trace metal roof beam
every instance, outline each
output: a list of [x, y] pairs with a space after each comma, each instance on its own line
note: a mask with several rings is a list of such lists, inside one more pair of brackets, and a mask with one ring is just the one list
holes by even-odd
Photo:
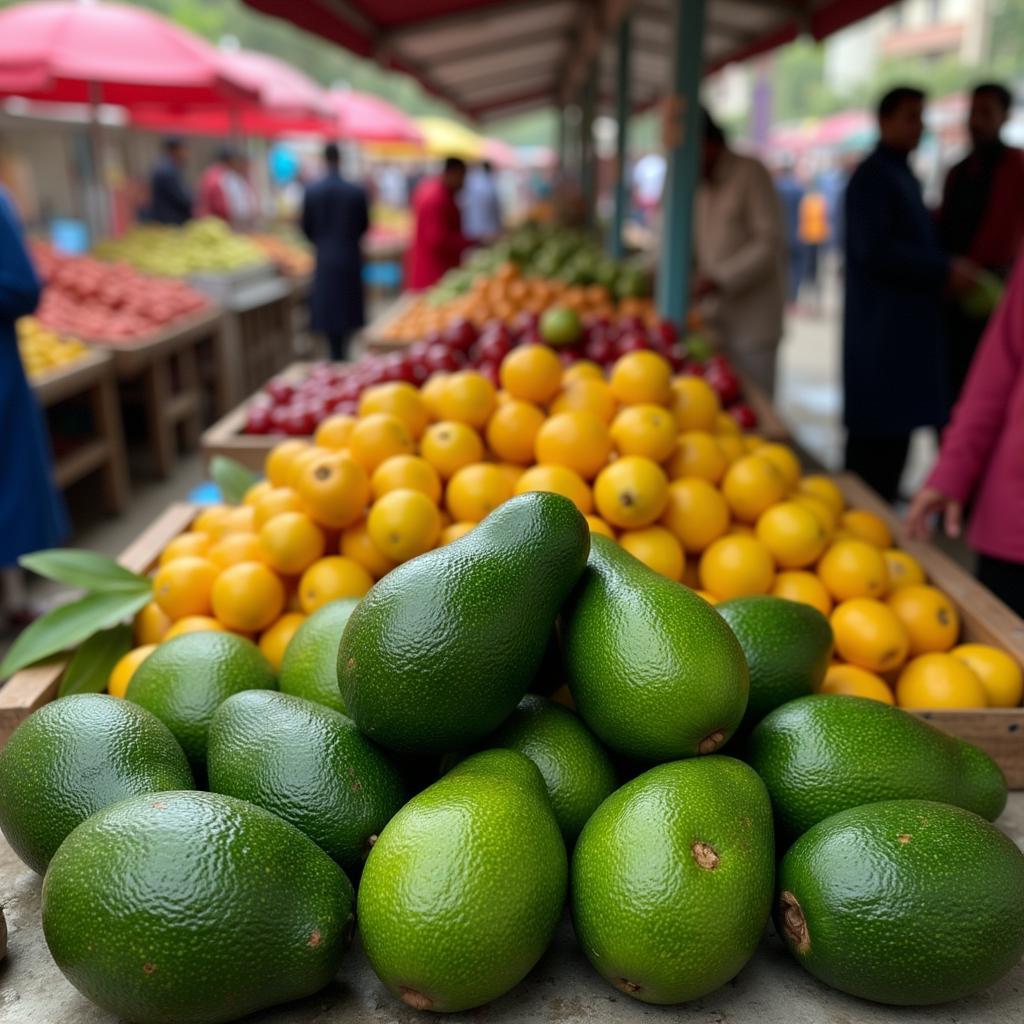
[[512, 36], [484, 46], [469, 47], [458, 50], [437, 53], [430, 56], [430, 63], [438, 65], [457, 64], [461, 62], [506, 52], [510, 50], [531, 47], [559, 39], [568, 44], [570, 36], [567, 32], [553, 32], [548, 29], [521, 36]]
[[397, 27], [382, 33], [382, 39], [390, 44], [400, 45], [403, 40], [422, 32], [442, 32], [451, 28], [462, 27], [488, 21], [496, 15], [511, 13], [519, 13], [525, 10], [550, 6], [551, 0], [508, 0], [502, 3], [490, 3], [485, 6], [463, 11], [435, 16], [418, 21], [413, 25]]
[[571, 53], [561, 92], [562, 103], [567, 102], [578, 93], [592, 63], [599, 58], [603, 44], [630, 8], [632, 0], [590, 0], [586, 5], [589, 9], [589, 14], [579, 32], [578, 39]]

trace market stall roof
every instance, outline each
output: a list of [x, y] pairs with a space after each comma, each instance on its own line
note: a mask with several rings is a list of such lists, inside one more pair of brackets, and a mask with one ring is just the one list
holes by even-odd
[[[579, 89], [586, 65], [598, 54], [624, 10], [632, 9], [634, 18], [633, 97], [640, 106], [664, 94], [671, 57], [669, 23], [676, 0], [496, 0], [415, 0], [386, 4], [373, 0], [245, 0], [251, 7], [289, 21], [393, 69], [411, 73], [427, 88], [473, 118], [488, 119], [568, 99]], [[783, 44], [806, 32], [818, 40], [894, 2], [890, 0], [708, 0], [705, 64], [708, 71]]]
[[411, 146], [418, 150], [423, 145], [423, 136], [413, 119], [391, 104], [377, 96], [351, 90], [331, 90], [327, 98], [332, 111], [338, 119], [341, 137], [363, 144], [390, 144]]
[[417, 118], [416, 124], [423, 134], [426, 153], [434, 157], [455, 156], [471, 161], [479, 160], [483, 157], [486, 143], [484, 139], [462, 125], [444, 118], [434, 117]]

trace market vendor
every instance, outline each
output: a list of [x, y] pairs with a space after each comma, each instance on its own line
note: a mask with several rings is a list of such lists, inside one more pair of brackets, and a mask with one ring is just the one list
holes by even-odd
[[150, 185], [150, 205], [147, 218], [155, 223], [171, 225], [182, 225], [192, 217], [193, 198], [184, 178], [184, 168], [186, 156], [183, 139], [176, 137], [169, 137], [163, 141], [163, 155], [153, 169]]
[[456, 199], [464, 184], [466, 175], [466, 163], [459, 158], [450, 157], [445, 161], [442, 173], [423, 180], [416, 188], [413, 198], [413, 228], [411, 245], [407, 257], [406, 284], [409, 289], [420, 290], [431, 287], [448, 271], [458, 266], [463, 252], [469, 244], [462, 230], [461, 215]]
[[18, 558], [24, 554], [58, 545], [69, 534], [66, 513], [53, 479], [47, 433], [42, 414], [26, 378], [19, 355], [15, 325], [18, 318], [33, 313], [39, 301], [41, 285], [25, 245], [22, 228], [7, 192], [0, 186], [0, 437], [4, 438], [0, 450], [0, 570], [4, 587], [0, 607], [9, 623], [23, 626], [29, 612]]

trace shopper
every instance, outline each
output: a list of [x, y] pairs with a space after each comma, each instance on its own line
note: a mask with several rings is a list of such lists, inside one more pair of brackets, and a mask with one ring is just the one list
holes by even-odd
[[233, 229], [240, 230], [253, 226], [256, 215], [255, 195], [246, 176], [246, 167], [243, 155], [232, 146], [222, 146], [213, 162], [200, 177], [197, 211], [199, 216], [213, 216], [226, 221]]
[[301, 222], [303, 231], [316, 248], [316, 263], [310, 303], [312, 329], [326, 335], [332, 361], [347, 359], [350, 337], [365, 323], [361, 241], [369, 226], [368, 202], [365, 190], [341, 177], [339, 148], [331, 142], [324, 149], [325, 175], [305, 190]]
[[459, 265], [463, 251], [470, 245], [462, 230], [461, 215], [456, 199], [464, 184], [466, 175], [466, 164], [460, 158], [450, 157], [445, 161], [441, 174], [425, 178], [416, 187], [412, 202], [413, 220], [412, 240], [407, 257], [406, 286], [414, 291], [431, 287], [449, 270]]
[[969, 541], [979, 555], [977, 574], [982, 583], [1020, 614], [1024, 616], [1024, 529], [1020, 526], [1024, 507], [1024, 256], [1018, 262], [1002, 302], [986, 330], [943, 439], [937, 464], [909, 508], [907, 526], [909, 534], [919, 538], [928, 537], [932, 515], [941, 513], [946, 532], [953, 537], [960, 535], [965, 503], [972, 502]]
[[803, 272], [803, 254], [799, 237], [800, 209], [804, 194], [804, 188], [796, 174], [793, 161], [787, 158], [783, 160], [778, 169], [775, 182], [783, 213], [783, 222], [787, 259], [787, 302], [794, 306], [798, 299]]
[[[968, 156], [948, 171], [939, 218], [940, 237], [948, 253], [968, 258], [1005, 281], [1024, 240], [1024, 151], [1004, 145], [1001, 136], [1012, 106], [1011, 92], [1004, 86], [994, 82], [976, 86], [972, 94], [968, 124], [972, 147]], [[950, 302], [946, 308], [949, 351], [949, 384], [951, 401], [959, 394], [985, 326], [986, 317], [969, 314], [960, 303]]]
[[703, 115], [703, 148], [702, 179], [696, 195], [695, 220], [695, 247], [696, 269], [692, 294], [723, 352], [754, 382], [770, 396], [774, 392], [776, 355], [782, 334], [786, 287], [786, 247], [781, 204], [770, 174], [758, 160], [737, 154], [728, 146], [723, 132], [706, 111]]
[[192, 216], [193, 198], [184, 178], [186, 152], [183, 140], [177, 137], [168, 137], [163, 142], [163, 154], [153, 169], [150, 185], [150, 205], [147, 219], [160, 224], [182, 225]]
[[966, 260], [945, 254], [939, 242], [931, 216], [923, 203], [920, 185], [908, 163], [923, 134], [924, 93], [914, 88], [900, 87], [884, 95], [878, 107], [880, 140], [875, 150], [861, 163], [850, 180], [845, 199], [845, 266], [846, 288], [843, 328], [844, 421], [847, 431], [845, 461], [847, 469], [856, 472], [887, 501], [896, 501], [912, 432], [918, 427], [939, 427], [947, 416], [945, 353], [941, 301], [947, 287], [958, 293], [972, 286], [977, 270]]
[[40, 408], [27, 381], [19, 356], [15, 325], [18, 318], [32, 313], [38, 304], [41, 286], [24, 243], [22, 228], [6, 191], [0, 186], [0, 437], [4, 438], [0, 448], [0, 568], [5, 589], [0, 604], [9, 623], [23, 625], [28, 612], [24, 582], [16, 560], [26, 553], [55, 546], [67, 537], [68, 527], [64, 506], [53, 481], [46, 429]]
[[468, 240], [478, 244], [489, 244], [495, 241], [502, 231], [502, 209], [495, 179], [494, 166], [488, 161], [484, 161], [467, 171], [464, 189], [460, 196], [460, 204], [463, 232]]
[[823, 192], [813, 185], [803, 195], [799, 209], [799, 224], [798, 233], [802, 257], [801, 285], [813, 295], [813, 311], [818, 312], [821, 306], [820, 266], [822, 252], [829, 242], [829, 219], [827, 201]]

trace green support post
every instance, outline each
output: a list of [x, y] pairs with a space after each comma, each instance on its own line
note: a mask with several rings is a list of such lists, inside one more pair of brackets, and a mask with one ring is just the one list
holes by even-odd
[[631, 21], [629, 15], [624, 15], [619, 23], [618, 36], [616, 99], [617, 141], [615, 171], [615, 189], [612, 222], [610, 236], [610, 251], [613, 258], [622, 259], [624, 252], [623, 231], [629, 199], [629, 191], [626, 165], [631, 97], [630, 91], [631, 57]]
[[581, 193], [585, 206], [587, 228], [594, 226], [595, 217], [597, 173], [593, 137], [593, 125], [596, 102], [597, 78], [596, 60], [588, 71], [583, 93], [582, 114], [580, 126], [580, 181]]
[[657, 293], [659, 315], [684, 327], [689, 301], [693, 231], [693, 206], [700, 170], [701, 129], [699, 95], [702, 68], [706, 0], [676, 0], [673, 25], [674, 59], [665, 123], [667, 168], [663, 201], [662, 244]]
[[560, 173], [563, 177], [567, 174], [568, 158], [568, 134], [566, 120], [566, 110], [564, 106], [559, 106], [556, 111], [557, 122], [556, 126], [557, 136], [557, 165]]

